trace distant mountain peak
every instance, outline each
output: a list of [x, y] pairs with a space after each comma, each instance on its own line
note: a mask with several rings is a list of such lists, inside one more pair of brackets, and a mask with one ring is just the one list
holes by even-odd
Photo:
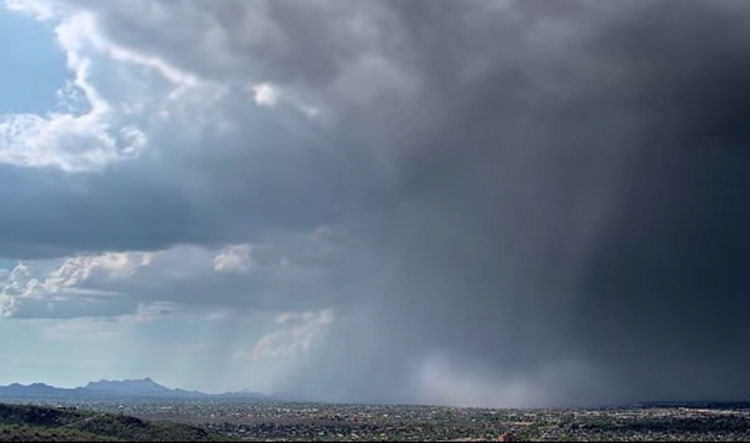
[[90, 382], [82, 389], [89, 392], [106, 395], [125, 396], [170, 396], [176, 393], [172, 390], [153, 381], [150, 377], [141, 379], [109, 380], [103, 379], [97, 382]]
[[28, 385], [13, 383], [7, 386], [0, 386], [0, 400], [4, 397], [13, 398], [39, 398], [43, 397], [66, 398], [87, 398], [91, 397], [102, 398], [140, 397], [181, 399], [210, 398], [243, 398], [255, 400], [268, 400], [275, 397], [251, 391], [247, 389], [237, 392], [228, 392], [221, 394], [208, 394], [197, 391], [191, 391], [180, 389], [171, 389], [157, 383], [150, 377], [139, 379], [112, 380], [104, 379], [92, 381], [83, 386], [72, 389], [55, 387], [42, 383], [35, 383]]
[[102, 379], [98, 381], [94, 382], [93, 381], [88, 383], [87, 386], [92, 385], [117, 385], [130, 384], [128, 385], [137, 384], [145, 384], [161, 386], [157, 383], [153, 381], [153, 379], [149, 377], [147, 377], [140, 379], [134, 379], [114, 380]]

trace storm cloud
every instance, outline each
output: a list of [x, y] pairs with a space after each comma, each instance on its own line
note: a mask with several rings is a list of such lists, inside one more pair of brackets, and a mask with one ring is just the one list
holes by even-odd
[[[649, 400], [746, 399], [750, 392], [745, 346], [750, 336], [744, 316], [749, 305], [750, 227], [750, 132], [744, 118], [750, 108], [749, 5], [738, 1], [694, 2], [365, 2], [7, 1], [10, 10], [33, 14], [56, 29], [64, 51], [92, 64], [83, 78], [108, 105], [98, 121], [109, 131], [128, 126], [144, 135], [139, 152], [108, 156], [92, 167], [90, 151], [61, 152], [67, 145], [40, 145], [48, 159], [88, 157], [67, 170], [55, 159], [39, 165], [0, 154], [0, 257], [39, 264], [49, 276], [67, 257], [154, 253], [154, 259], [125, 277], [93, 276], [68, 285], [97, 298], [96, 309], [84, 308], [79, 294], [53, 290], [57, 303], [74, 303], [61, 314], [32, 306], [50, 300], [50, 291], [30, 295], [0, 278], [8, 314], [18, 317], [143, 316], [145, 307], [166, 303], [191, 312], [228, 309], [277, 315], [256, 339], [238, 345], [231, 370], [253, 372], [254, 356], [285, 360], [283, 373], [273, 387], [325, 400], [440, 403], [500, 406], [580, 405]], [[228, 327], [237, 336], [244, 327], [235, 318]], [[209, 368], [189, 380], [213, 379]], [[158, 333], [142, 338], [158, 344]]]

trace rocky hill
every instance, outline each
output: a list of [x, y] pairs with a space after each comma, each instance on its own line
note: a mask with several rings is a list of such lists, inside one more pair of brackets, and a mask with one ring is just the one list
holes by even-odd
[[12, 405], [0, 404], [0, 441], [162, 441], [213, 441], [212, 435], [201, 428], [183, 424], [145, 421], [131, 416], [85, 411], [72, 408], [57, 408], [22, 405]]

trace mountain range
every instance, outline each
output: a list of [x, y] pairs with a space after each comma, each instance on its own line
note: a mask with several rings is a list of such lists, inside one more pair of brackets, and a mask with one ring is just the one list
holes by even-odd
[[150, 377], [142, 379], [132, 380], [102, 380], [94, 382], [90, 382], [85, 386], [73, 388], [60, 388], [41, 383], [26, 385], [15, 383], [5, 386], [0, 386], [0, 399], [9, 398], [17, 399], [32, 398], [76, 399], [85, 398], [150, 398], [173, 399], [237, 399], [261, 401], [283, 401], [287, 399], [279, 396], [271, 396], [259, 393], [246, 391], [236, 392], [228, 392], [220, 394], [209, 394], [196, 391], [190, 391], [179, 389], [170, 389], [153, 381]]

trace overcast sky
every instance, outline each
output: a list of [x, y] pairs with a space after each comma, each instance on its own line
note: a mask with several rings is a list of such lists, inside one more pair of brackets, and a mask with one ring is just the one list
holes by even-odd
[[229, 390], [284, 391], [332, 401], [430, 403], [491, 406], [556, 406], [653, 400], [750, 399], [750, 277], [750, 57], [750, 3], [743, 1], [558, 1], [371, 1], [3, 0], [0, 13], [0, 384], [40, 382], [73, 387], [91, 380], [150, 377], [168, 386], [216, 392]]

